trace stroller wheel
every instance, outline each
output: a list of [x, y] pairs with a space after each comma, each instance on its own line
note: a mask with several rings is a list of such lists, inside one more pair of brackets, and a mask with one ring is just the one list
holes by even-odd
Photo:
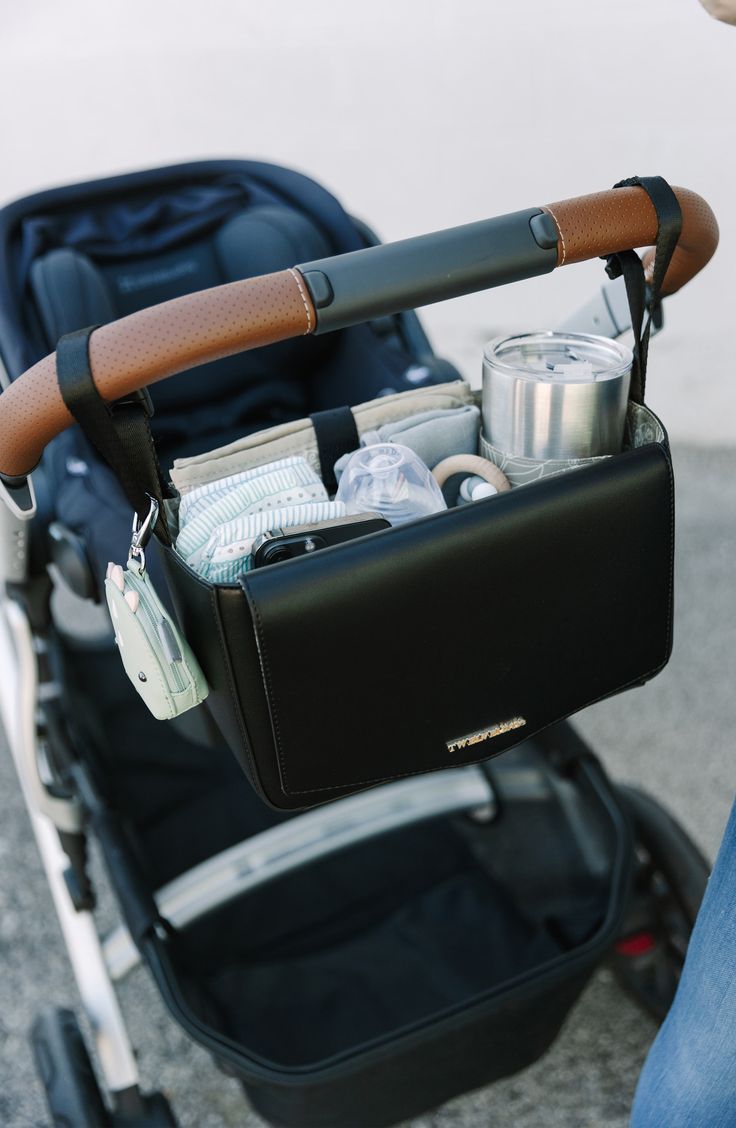
[[169, 1104], [162, 1093], [141, 1094], [136, 1087], [125, 1091], [114, 1112], [106, 1108], [76, 1015], [68, 1008], [52, 1007], [42, 1012], [36, 1019], [31, 1030], [30, 1038], [39, 1076], [44, 1087], [52, 1123], [57, 1128], [168, 1128], [177, 1125]]
[[30, 1037], [39, 1076], [44, 1087], [52, 1123], [57, 1128], [104, 1128], [112, 1123], [104, 1103], [76, 1015], [69, 1009], [54, 1007], [43, 1011], [34, 1022]]
[[158, 1092], [147, 1094], [142, 1094], [136, 1089], [132, 1094], [132, 1107], [127, 1109], [123, 1108], [118, 1109], [112, 1116], [109, 1121], [111, 1128], [176, 1128], [177, 1123], [167, 1099], [162, 1093]]
[[634, 828], [636, 858], [631, 901], [611, 958], [611, 967], [619, 983], [649, 1013], [660, 1022], [664, 1019], [675, 995], [692, 930], [708, 881], [710, 866], [698, 848], [676, 820], [652, 797], [634, 787], [618, 786], [618, 794]]

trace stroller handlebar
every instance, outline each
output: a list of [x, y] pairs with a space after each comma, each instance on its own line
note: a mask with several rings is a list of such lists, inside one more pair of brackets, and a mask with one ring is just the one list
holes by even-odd
[[[98, 328], [89, 339], [89, 358], [96, 385], [104, 400], [113, 401], [164, 378], [217, 359], [293, 337], [329, 331], [376, 317], [550, 272], [556, 267], [655, 243], [658, 217], [645, 190], [635, 186], [602, 192], [443, 231], [328, 258], [280, 272], [240, 281], [186, 295], [139, 311]], [[47, 443], [75, 421], [60, 396], [53, 353], [25, 372], [0, 395], [0, 478], [10, 485], [21, 482], [37, 463]], [[682, 231], [662, 288], [664, 295], [675, 292], [708, 263], [718, 243], [718, 225], [708, 204], [691, 190], [674, 188], [682, 211]], [[644, 256], [645, 270], [652, 272], [653, 251]]]
[[[592, 194], [546, 206], [542, 209], [554, 219], [559, 233], [559, 266], [596, 257], [602, 257], [620, 250], [648, 246], [656, 241], [657, 223], [654, 208], [647, 194], [640, 187], [626, 187]], [[667, 296], [679, 290], [707, 264], [717, 248], [719, 236], [718, 224], [711, 208], [703, 198], [691, 190], [675, 187], [673, 191], [677, 197], [682, 213], [681, 233], [662, 286], [662, 295]], [[647, 281], [651, 280], [654, 263], [653, 247], [643, 257]]]

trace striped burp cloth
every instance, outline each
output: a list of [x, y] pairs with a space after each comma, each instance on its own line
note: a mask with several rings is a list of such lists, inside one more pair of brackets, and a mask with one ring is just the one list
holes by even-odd
[[270, 507], [275, 508], [292, 503], [294, 490], [309, 491], [308, 500], [325, 499], [327, 495], [321, 480], [303, 457], [293, 456], [269, 463], [204, 484], [182, 495], [179, 512], [180, 531], [214, 505], [218, 505], [217, 519], [227, 520], [251, 509]]
[[176, 543], [176, 550], [190, 565], [212, 582], [231, 582], [251, 567], [250, 555], [254, 539], [262, 533], [278, 527], [290, 527], [345, 515], [344, 507], [329, 502], [323, 482], [303, 457], [293, 456], [202, 485], [182, 496], [179, 513], [179, 533]]
[[288, 506], [282, 509], [253, 513], [238, 517], [227, 523], [217, 527], [203, 546], [187, 558], [187, 562], [209, 581], [215, 583], [235, 582], [242, 573], [252, 569], [252, 549], [255, 539], [266, 531], [314, 523], [348, 515], [344, 503], [332, 501], [322, 501]]

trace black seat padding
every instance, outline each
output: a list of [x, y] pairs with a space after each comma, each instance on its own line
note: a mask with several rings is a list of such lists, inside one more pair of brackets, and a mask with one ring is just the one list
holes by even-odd
[[59, 248], [36, 260], [31, 266], [30, 280], [40, 317], [51, 346], [64, 334], [91, 324], [101, 324], [113, 320], [117, 315], [106, 287], [103, 283], [99, 272], [88, 257], [68, 248]]

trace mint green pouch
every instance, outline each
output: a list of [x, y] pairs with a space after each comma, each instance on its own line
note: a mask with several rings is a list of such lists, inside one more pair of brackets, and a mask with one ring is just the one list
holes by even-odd
[[104, 587], [119, 651], [127, 675], [154, 717], [161, 720], [173, 718], [200, 704], [207, 697], [208, 688], [203, 674], [192, 651], [158, 597], [149, 579], [143, 562], [131, 555], [125, 569], [109, 564]]

